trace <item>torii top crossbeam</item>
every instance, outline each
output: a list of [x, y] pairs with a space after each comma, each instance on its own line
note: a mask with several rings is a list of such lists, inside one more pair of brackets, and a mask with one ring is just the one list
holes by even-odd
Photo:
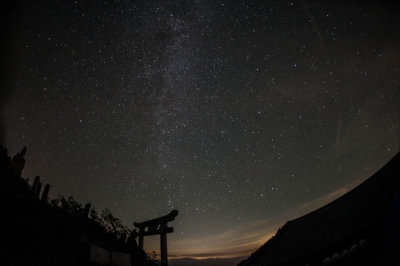
[[150, 220], [139, 223], [136, 223], [135, 221], [134, 225], [138, 228], [152, 227], [153, 226], [158, 225], [172, 221], [173, 221], [178, 214], [179, 213], [177, 210], [173, 210], [168, 214], [164, 216]]

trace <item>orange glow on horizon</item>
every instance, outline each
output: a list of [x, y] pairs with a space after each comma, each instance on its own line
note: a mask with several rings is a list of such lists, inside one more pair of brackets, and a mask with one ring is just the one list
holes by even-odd
[[[210, 250], [204, 250], [199, 252], [193, 253], [187, 253], [176, 251], [171, 251], [168, 257], [169, 260], [174, 259], [180, 259], [189, 258], [198, 260], [213, 259], [226, 259], [235, 258], [246, 257], [255, 251], [273, 236], [275, 234], [268, 234], [254, 241], [250, 242], [246, 242], [228, 249]], [[153, 250], [144, 250], [149, 257], [153, 254]], [[160, 255], [158, 251], [155, 257], [160, 260]], [[251, 237], [255, 237], [252, 233], [247, 235]], [[243, 236], [244, 239], [247, 236]]]
[[[182, 259], [187, 258], [199, 260], [214, 259], [226, 259], [248, 257], [275, 235], [277, 229], [283, 226], [285, 222], [291, 219], [299, 217], [309, 212], [317, 209], [338, 198], [362, 182], [360, 180], [356, 180], [323, 196], [302, 204], [295, 208], [282, 213], [281, 217], [274, 219], [269, 219], [254, 221], [216, 235], [203, 237], [198, 239], [184, 239], [171, 243], [171, 249], [168, 255], [168, 260], [177, 259]], [[154, 256], [153, 249], [146, 249], [145, 252], [150, 257]], [[155, 258], [160, 259], [159, 250], [156, 249]], [[222, 246], [227, 246], [227, 248], [219, 248]], [[248, 232], [246, 235], [240, 232]]]

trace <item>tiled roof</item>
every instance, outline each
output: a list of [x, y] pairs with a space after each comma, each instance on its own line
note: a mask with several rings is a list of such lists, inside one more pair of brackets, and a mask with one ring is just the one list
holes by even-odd
[[352, 240], [359, 240], [363, 235], [372, 230], [378, 230], [377, 227], [384, 219], [390, 203], [396, 194], [400, 192], [400, 154], [397, 154], [394, 158], [375, 174], [357, 187], [336, 200], [308, 214], [294, 220], [288, 222], [279, 230], [275, 236], [266, 243], [246, 260], [242, 261], [239, 265], [264, 265], [274, 265], [313, 255], [340, 244], [347, 243]]

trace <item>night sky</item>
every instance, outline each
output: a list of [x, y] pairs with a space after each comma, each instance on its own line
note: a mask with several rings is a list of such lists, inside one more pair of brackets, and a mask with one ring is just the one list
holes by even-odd
[[[40, 175], [43, 183], [51, 183], [51, 197], [71, 195], [83, 204], [89, 202], [99, 210], [107, 207], [127, 225], [163, 215], [176, 208], [180, 213], [173, 223], [175, 233], [168, 235], [170, 255], [201, 258], [246, 256], [260, 246], [288, 219], [293, 219], [326, 203], [363, 181], [398, 152], [400, 131], [400, 26], [399, 6], [392, 3], [374, 3], [370, 1], [293, 1], [194, 1], [36, 1], [22, 5], [13, 21], [12, 48], [13, 79], [6, 88], [8, 96], [3, 106], [5, 137], [3, 141], [13, 154], [27, 144], [27, 163], [23, 174], [32, 182], [34, 175]], [[146, 250], [158, 250], [159, 241], [156, 236], [144, 239]]]

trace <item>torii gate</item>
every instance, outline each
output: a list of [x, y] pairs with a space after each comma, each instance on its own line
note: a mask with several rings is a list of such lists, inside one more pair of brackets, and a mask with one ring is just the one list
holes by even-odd
[[171, 233], [174, 231], [173, 227], [168, 227], [167, 223], [174, 220], [178, 214], [178, 210], [173, 210], [168, 214], [164, 216], [143, 222], [139, 223], [134, 222], [135, 227], [139, 229], [137, 236], [139, 236], [139, 246], [142, 250], [143, 248], [144, 236], [155, 235], [160, 235], [161, 264], [163, 266], [168, 266], [167, 245], [167, 233]]

